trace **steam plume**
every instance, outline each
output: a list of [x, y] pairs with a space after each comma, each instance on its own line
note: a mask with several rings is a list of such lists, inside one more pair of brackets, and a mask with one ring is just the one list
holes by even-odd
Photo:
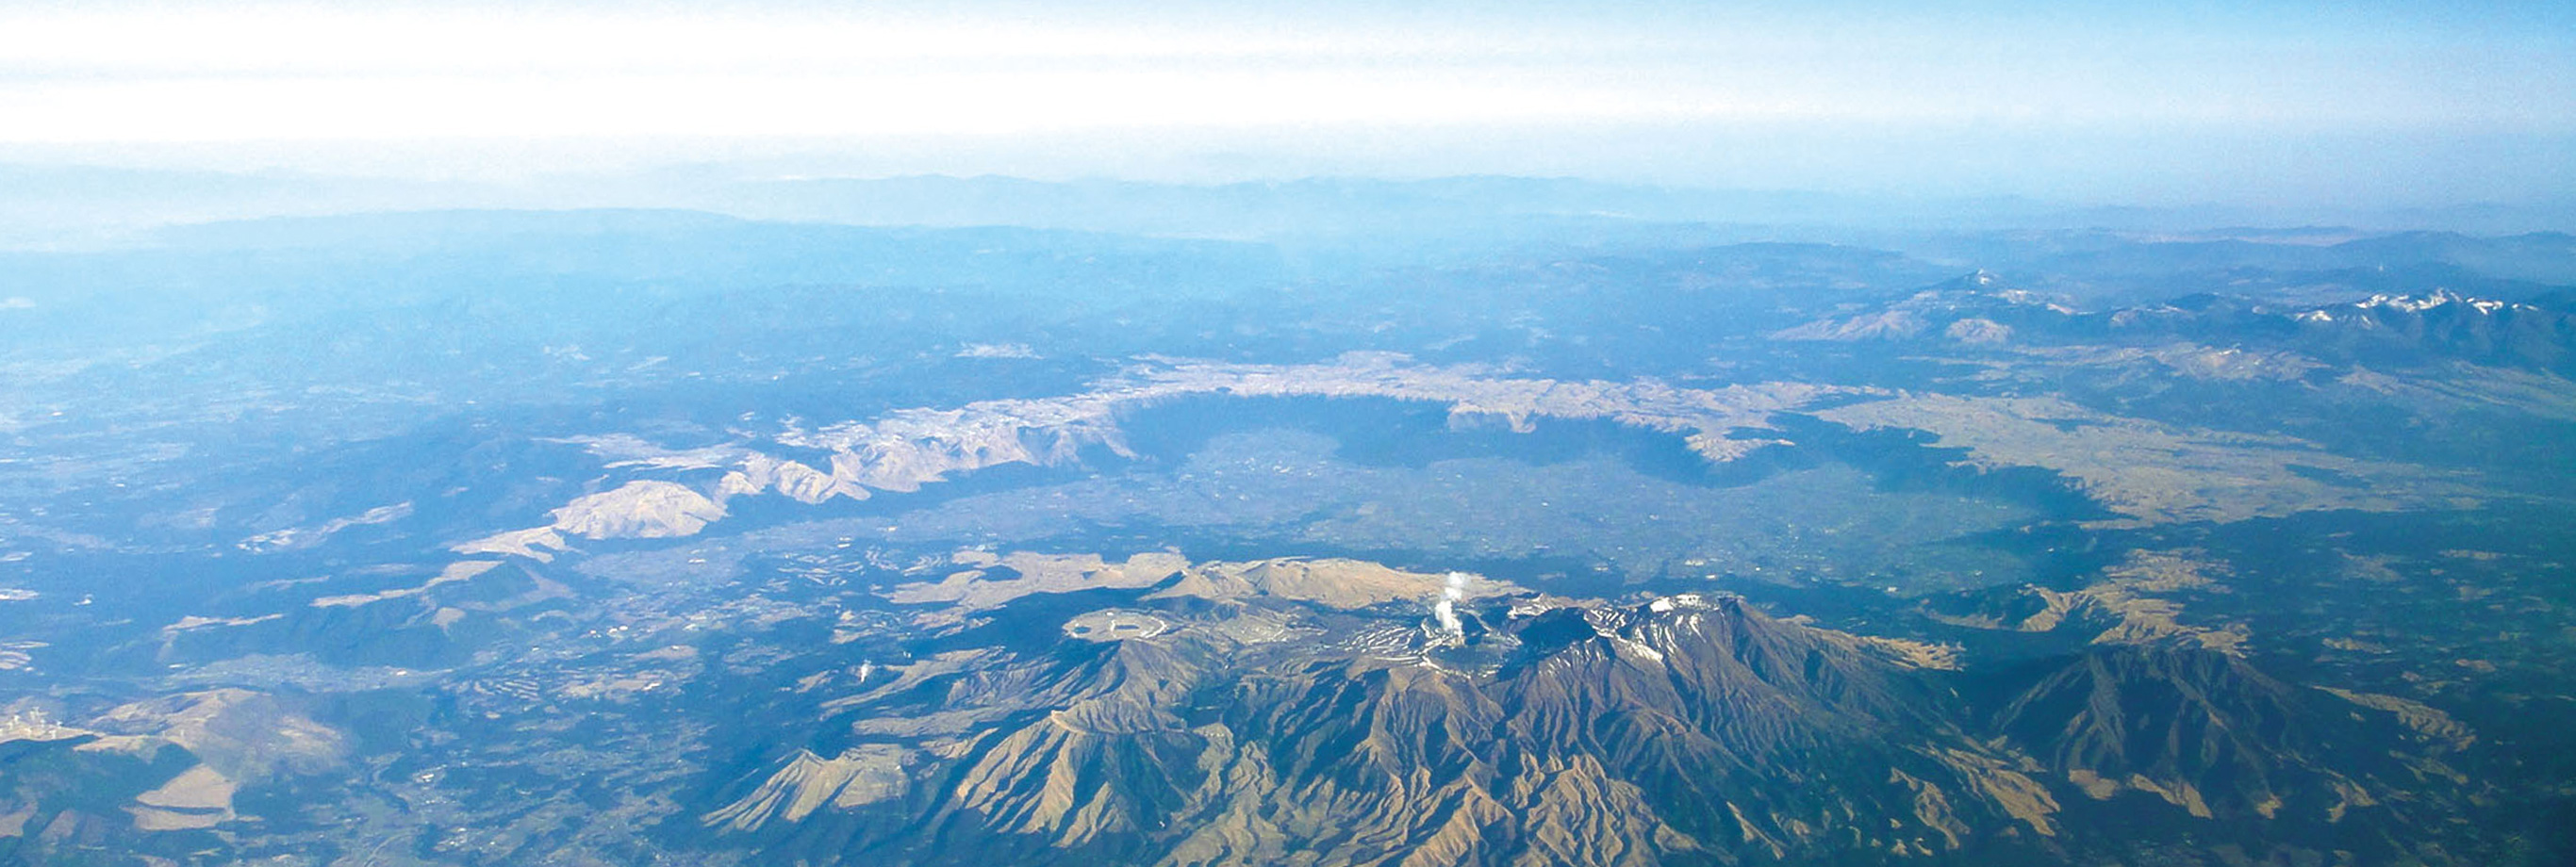
[[1442, 629], [1454, 636], [1463, 637], [1463, 624], [1455, 612], [1456, 602], [1463, 600], [1468, 576], [1464, 573], [1452, 571], [1447, 574], [1441, 599], [1435, 604], [1434, 614]]

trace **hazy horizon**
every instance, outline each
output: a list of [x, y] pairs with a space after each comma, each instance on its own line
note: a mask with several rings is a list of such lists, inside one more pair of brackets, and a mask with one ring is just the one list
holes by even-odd
[[2563, 208], [2576, 192], [2576, 27], [2558, 6], [2498, 2], [2427, 11], [2390, 4], [2130, 7], [1955, 3], [1888, 13], [1862, 4], [1691, 6], [1641, 2], [1584, 8], [1534, 3], [1393, 12], [1335, 5], [1280, 11], [1214, 3], [1164, 8], [875, 5], [857, 11], [775, 1], [701, 9], [573, 3], [517, 10], [488, 5], [37, 4], [0, 13], [1, 162], [37, 167], [92, 166], [509, 186], [692, 171], [747, 178], [939, 175], [1214, 183], [1320, 177], [1415, 178], [1502, 174], [1695, 189], [1788, 190], [1896, 198], [2022, 198], [2078, 206], [2218, 206], [2280, 211], [2380, 211], [2484, 204]]

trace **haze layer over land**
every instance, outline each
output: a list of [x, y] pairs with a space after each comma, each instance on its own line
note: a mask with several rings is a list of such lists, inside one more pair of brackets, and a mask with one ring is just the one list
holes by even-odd
[[[856, 10], [778, 1], [691, 7], [154, 3], [15, 6], [1, 15], [0, 163], [221, 172], [174, 182], [287, 206], [321, 194], [378, 207], [684, 205], [672, 197], [712, 181], [945, 174], [1213, 183], [1339, 176], [1414, 178], [1493, 173], [1711, 189], [1806, 190], [1895, 202], [2013, 196], [2077, 207], [2218, 205], [2305, 222], [2352, 223], [2356, 215], [2480, 205], [2564, 208], [2576, 193], [2576, 22], [2560, 4], [2042, 4], [1951, 2], [1888, 9], [1859, 4], [1514, 3], [1387, 10], [1372, 6], [875, 4]], [[119, 171], [12, 174], [21, 195], [89, 196], [175, 181]]]

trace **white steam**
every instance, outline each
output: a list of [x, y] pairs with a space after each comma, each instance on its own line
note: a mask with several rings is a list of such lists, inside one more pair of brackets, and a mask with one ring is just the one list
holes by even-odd
[[1448, 572], [1442, 595], [1434, 607], [1434, 614], [1442, 630], [1453, 636], [1463, 638], [1463, 624], [1456, 612], [1456, 603], [1464, 599], [1466, 585], [1469, 577], [1464, 572]]

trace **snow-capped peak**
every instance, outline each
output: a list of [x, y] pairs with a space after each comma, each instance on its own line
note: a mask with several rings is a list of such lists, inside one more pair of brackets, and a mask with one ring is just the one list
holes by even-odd
[[2438, 288], [2422, 296], [2375, 294], [2363, 301], [2357, 302], [2352, 306], [2363, 309], [2388, 309], [2406, 312], [2420, 312], [2452, 304], [2464, 304], [2482, 313], [2491, 314], [2509, 307], [2518, 306], [2503, 301], [2462, 296], [2446, 288]]

